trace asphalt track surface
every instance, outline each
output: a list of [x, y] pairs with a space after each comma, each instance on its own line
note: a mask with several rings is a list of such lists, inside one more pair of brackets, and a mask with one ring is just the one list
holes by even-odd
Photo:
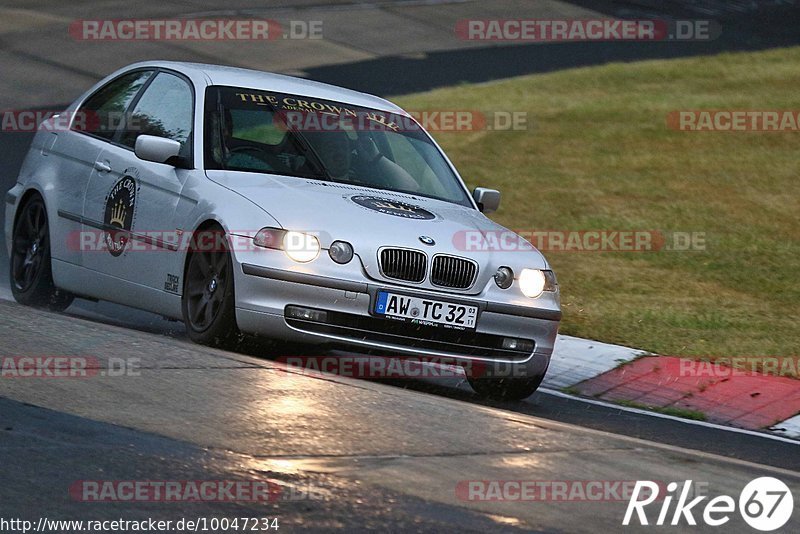
[[[379, 383], [332, 377], [296, 376], [254, 348], [235, 354], [190, 345], [180, 324], [113, 304], [78, 302], [63, 314], [51, 314], [0, 301], [0, 355], [55, 353], [133, 355], [144, 360], [140, 378], [101, 377], [81, 382], [4, 382], [0, 384], [0, 450], [19, 461], [4, 461], [0, 491], [0, 517], [38, 517], [43, 512], [66, 518], [265, 515], [264, 507], [244, 503], [127, 505], [120, 503], [89, 505], [67, 498], [65, 487], [79, 479], [134, 480], [171, 480], [269, 477], [288, 488], [313, 486], [328, 493], [328, 499], [275, 502], [269, 510], [290, 525], [317, 530], [347, 528], [484, 531], [489, 530], [588, 531], [620, 525], [620, 504], [472, 503], [453, 497], [457, 482], [472, 479], [624, 480], [645, 478], [705, 480], [716, 493], [733, 493], [753, 477], [773, 473], [797, 490], [800, 456], [794, 443], [630, 412], [542, 392], [521, 403], [488, 403], [479, 399], [459, 379]], [[743, 24], [737, 38], [715, 43], [719, 48], [641, 48], [549, 46], [545, 55], [539, 45], [434, 52], [421, 59], [390, 57], [306, 70], [309, 77], [381, 94], [399, 94], [462, 81], [481, 81], [580, 65], [798, 44], [796, 10], [759, 13], [760, 23], [730, 12], [724, 15]], [[0, 141], [0, 191], [12, 185], [31, 137], [25, 134], [2, 134]], [[591, 8], [611, 14], [631, 8], [647, 11], [646, 2], [592, 3]], [[8, 297], [6, 249], [0, 251], [0, 296]], [[400, 79], [380, 73], [408, 72]], [[740, 520], [731, 526], [734, 532], [744, 528]], [[469, 71], [451, 65], [472, 65]]]
[[304, 69], [309, 78], [381, 95], [405, 94], [466, 82], [484, 82], [503, 78], [618, 62], [665, 59], [741, 51], [752, 51], [797, 45], [800, 41], [800, 9], [794, 6], [782, 6], [772, 9], [754, 12], [723, 9], [702, 15], [696, 10], [682, 7], [689, 2], [583, 2], [569, 2], [612, 16], [624, 15], [629, 18], [665, 18], [669, 19], [712, 18], [721, 25], [721, 34], [712, 41], [658, 42], [581, 42], [522, 45], [504, 45], [474, 49], [431, 52], [422, 57], [387, 57], [346, 64]]
[[[750, 480], [767, 475], [780, 478], [796, 493], [800, 488], [800, 475], [792, 468], [787, 470], [593, 430], [546, 419], [537, 412], [551, 400], [541, 395], [523, 409], [513, 405], [490, 407], [474, 402], [465, 392], [427, 392], [363, 380], [300, 373], [268, 359], [198, 347], [180, 339], [0, 302], [0, 349], [1, 353], [97, 355], [86, 378], [11, 379], [0, 382], [0, 448], [4, 456], [0, 497], [0, 517], [83, 519], [178, 519], [182, 517], [279, 517], [284, 531], [347, 529], [386, 531], [502, 531], [591, 532], [619, 528], [626, 506], [620, 501], [491, 502], [465, 498], [459, 488], [470, 481], [693, 481], [699, 493], [737, 495]], [[269, 479], [286, 499], [268, 503], [86, 502], [68, 490], [83, 481], [238, 481]], [[110, 358], [139, 359], [133, 373], [115, 374]], [[735, 517], [725, 531], [749, 532], [742, 520]], [[784, 450], [765, 444], [775, 456]], [[796, 517], [786, 530], [798, 528]]]

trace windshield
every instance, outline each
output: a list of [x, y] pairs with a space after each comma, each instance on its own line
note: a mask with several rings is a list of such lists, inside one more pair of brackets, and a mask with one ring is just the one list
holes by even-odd
[[229, 87], [210, 87], [207, 94], [205, 116], [205, 168], [291, 176], [319, 179], [419, 195], [471, 206], [465, 190], [441, 153], [413, 119], [407, 116], [315, 98]]

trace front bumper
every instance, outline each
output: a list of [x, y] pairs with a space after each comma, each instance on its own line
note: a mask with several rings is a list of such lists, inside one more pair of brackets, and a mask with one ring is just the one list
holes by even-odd
[[[359, 282], [294, 271], [264, 267], [244, 263], [236, 271], [236, 315], [239, 328], [244, 332], [292, 342], [342, 348], [351, 348], [410, 356], [444, 358], [467, 362], [482, 362], [506, 376], [510, 367], [517, 373], [521, 370], [528, 376], [540, 375], [546, 371], [553, 348], [561, 315], [560, 311], [491, 302], [477, 298], [408, 288], [404, 286], [368, 281]], [[376, 292], [385, 289], [479, 306], [479, 318], [475, 331], [461, 331], [396, 322], [370, 315]], [[297, 319], [285, 316], [286, 306], [299, 306], [328, 312], [325, 322]], [[501, 348], [503, 338], [525, 339], [533, 342], [534, 349], [525, 353]]]

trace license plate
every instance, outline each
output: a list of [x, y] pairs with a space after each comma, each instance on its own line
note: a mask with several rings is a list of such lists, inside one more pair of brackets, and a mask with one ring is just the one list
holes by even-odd
[[375, 313], [386, 317], [407, 320], [413, 323], [426, 324], [433, 326], [442, 325], [452, 328], [475, 328], [478, 314], [478, 306], [457, 304], [430, 299], [397, 294], [384, 291], [380, 291], [375, 302]]

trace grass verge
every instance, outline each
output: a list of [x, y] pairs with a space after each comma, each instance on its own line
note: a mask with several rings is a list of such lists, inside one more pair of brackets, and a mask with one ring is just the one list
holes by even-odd
[[667, 113], [678, 110], [709, 109], [761, 110], [800, 109], [800, 47], [759, 52], [610, 65], [529, 76], [485, 84], [457, 86], [395, 99], [410, 110], [467, 110], [527, 112], [529, 128], [523, 131], [478, 131], [434, 134], [471, 187], [482, 185], [503, 191], [502, 209], [492, 218], [511, 229], [594, 230], [649, 230], [705, 233], [706, 249], [701, 251], [617, 252], [546, 252], [562, 287], [563, 333], [641, 348], [658, 354], [699, 357], [800, 356], [800, 237], [800, 163], [797, 132], [682, 132], [666, 128]]
[[699, 411], [672, 407], [663, 407], [646, 405], [631, 401], [621, 400], [616, 402], [617, 405], [649, 411], [652, 411], [666, 415], [699, 421], [706, 421], [707, 419], [705, 414]]

